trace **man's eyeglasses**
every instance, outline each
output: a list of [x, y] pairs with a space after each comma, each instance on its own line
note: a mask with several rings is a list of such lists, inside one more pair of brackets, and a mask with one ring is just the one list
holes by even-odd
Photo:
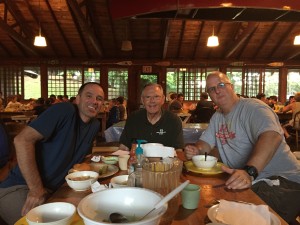
[[207, 88], [207, 92], [210, 93], [216, 92], [216, 89], [223, 89], [227, 86], [226, 85], [230, 84], [231, 86], [231, 83], [226, 82], [228, 83], [221, 82], [216, 85], [218, 86], [215, 86]]
[[161, 99], [162, 96], [158, 95], [154, 95], [156, 96], [143, 96], [144, 100], [147, 101], [153, 100], [157, 101]]

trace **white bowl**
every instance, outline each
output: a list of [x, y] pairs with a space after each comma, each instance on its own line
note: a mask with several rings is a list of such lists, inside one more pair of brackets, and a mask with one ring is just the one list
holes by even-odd
[[76, 208], [73, 204], [64, 202], [52, 202], [54, 203], [49, 203], [38, 206], [30, 210], [26, 215], [26, 220], [29, 225], [69, 225], [72, 221], [73, 216], [76, 212]]
[[192, 159], [193, 164], [198, 168], [205, 169], [210, 169], [215, 166], [217, 162], [217, 158], [213, 156], [207, 156], [206, 161], [205, 160], [205, 155], [195, 155], [197, 156], [193, 156]]
[[[109, 215], [112, 213], [117, 212], [122, 214], [131, 221], [134, 217], [136, 221], [145, 215], [163, 198], [160, 194], [155, 192], [148, 189], [133, 187], [126, 187], [122, 188], [114, 188], [102, 190], [91, 194], [82, 199], [79, 204], [77, 208], [78, 213], [83, 220], [85, 225], [103, 225], [112, 224], [109, 220]], [[166, 212], [167, 208], [167, 204], [165, 204], [145, 217], [145, 218], [137, 222], [129, 222], [125, 224], [129, 225], [158, 225], [161, 217]]]
[[120, 176], [116, 176], [112, 178], [110, 182], [113, 188], [122, 187], [126, 187], [127, 185], [127, 183], [129, 175], [118, 175]]
[[97, 172], [93, 171], [79, 171], [75, 172], [68, 174], [65, 178], [66, 181], [69, 186], [70, 187], [76, 191], [84, 191], [90, 189], [91, 185], [92, 184], [98, 179], [99, 175]]

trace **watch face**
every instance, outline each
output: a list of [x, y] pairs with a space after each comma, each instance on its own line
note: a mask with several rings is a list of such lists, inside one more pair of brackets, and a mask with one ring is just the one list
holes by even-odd
[[257, 169], [253, 166], [246, 166], [245, 169], [249, 175], [254, 177], [254, 180], [256, 178], [258, 174]]

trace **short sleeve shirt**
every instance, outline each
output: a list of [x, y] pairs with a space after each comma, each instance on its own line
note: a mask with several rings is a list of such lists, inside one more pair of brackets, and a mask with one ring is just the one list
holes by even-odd
[[145, 140], [149, 143], [160, 143], [166, 146], [173, 147], [176, 149], [181, 149], [184, 147], [183, 140], [183, 136], [182, 123], [179, 117], [173, 113], [169, 111], [163, 111], [160, 120], [156, 123], [152, 125], [147, 118], [147, 113], [145, 109], [141, 109], [132, 113], [128, 118], [126, 122], [125, 126], [120, 138], [120, 143], [126, 145], [130, 150], [133, 139], [140, 139]]
[[[100, 122], [96, 119], [92, 119], [89, 123], [85, 123], [80, 119], [76, 105], [69, 103], [59, 103], [50, 107], [40, 115], [37, 119], [32, 121], [29, 125], [43, 135], [44, 138], [36, 144], [36, 157], [37, 163], [43, 183], [48, 188], [54, 190], [61, 186], [65, 182], [64, 178], [73, 165], [82, 161], [86, 155], [90, 152], [93, 144], [93, 141], [99, 130]], [[17, 165], [8, 178], [11, 185], [26, 184]]]
[[284, 140], [283, 130], [282, 129], [277, 115], [271, 108], [259, 100], [255, 99], [247, 99], [241, 98], [234, 108], [229, 114], [225, 115], [217, 111], [213, 116], [207, 129], [203, 133], [200, 139], [208, 143], [213, 147], [216, 146], [220, 154], [222, 161], [228, 166], [232, 168], [243, 168], [247, 162], [256, 142], [261, 134], [267, 131], [274, 131], [280, 134], [283, 140], [279, 146], [275, 154], [271, 160], [260, 173], [258, 178], [266, 178], [274, 175], [281, 176], [294, 181], [300, 183], [300, 166], [296, 159], [291, 152], [289, 147]]

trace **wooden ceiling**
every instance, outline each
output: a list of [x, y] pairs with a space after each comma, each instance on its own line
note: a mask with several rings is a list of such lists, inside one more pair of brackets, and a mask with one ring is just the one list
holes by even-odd
[[[258, 2], [237, 0], [230, 1], [231, 7], [221, 6], [222, 1], [153, 0], [148, 2], [133, 0], [0, 0], [0, 63], [15, 62], [35, 62], [43, 60], [50, 62], [78, 62], [84, 64], [108, 64], [112, 63], [133, 65], [151, 62], [156, 65], [167, 66], [175, 66], [186, 65], [190, 66], [229, 65], [265, 65], [276, 62], [284, 63], [283, 65], [300, 65], [300, 46], [293, 46], [294, 35], [300, 35], [300, 1], [290, 0], [283, 1], [277, 0], [265, 0]], [[33, 41], [39, 30], [39, 24], [48, 44], [45, 48], [33, 46]], [[206, 46], [207, 39], [213, 31], [219, 38], [220, 46], [211, 48]], [[127, 39], [132, 42], [133, 51], [121, 51], [121, 42]]]

